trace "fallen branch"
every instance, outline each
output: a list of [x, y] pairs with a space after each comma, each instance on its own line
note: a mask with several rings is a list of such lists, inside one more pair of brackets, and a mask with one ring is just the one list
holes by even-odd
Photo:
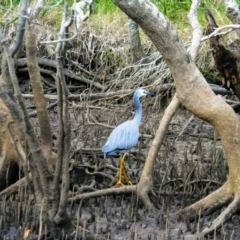
[[[98, 89], [105, 90], [106, 88], [106, 87], [97, 82], [95, 82], [86, 78], [83, 76], [79, 76], [77, 75], [72, 71], [66, 68], [63, 68], [63, 73], [65, 76], [75, 80], [78, 81], [85, 83], [89, 85], [97, 87]], [[56, 69], [57, 65], [56, 66], [56, 61], [48, 59], [41, 58], [37, 58], [38, 62], [38, 64], [43, 66], [46, 67], [51, 67]], [[16, 65], [18, 67], [25, 67], [27, 66], [27, 62], [26, 58], [22, 58], [17, 60]]]
[[[210, 34], [206, 36], [201, 38], [201, 41], [205, 41], [211, 38], [212, 37], [223, 35], [225, 35], [235, 30], [240, 29], [240, 25], [238, 24], [230, 24], [232, 25], [227, 25], [220, 27], [216, 29]], [[226, 30], [224, 29], [228, 29], [227, 31], [221, 32], [222, 30]]]
[[132, 185], [132, 186], [115, 187], [106, 189], [100, 190], [94, 192], [77, 195], [78, 196], [70, 197], [68, 200], [68, 202], [73, 202], [86, 199], [100, 197], [100, 196], [111, 195], [117, 195], [129, 193], [135, 193], [137, 188], [136, 185]]
[[[133, 93], [133, 90], [127, 89], [125, 90], [121, 90], [114, 92], [93, 93], [81, 94], [70, 94], [68, 98], [70, 100], [77, 100], [81, 101], [88, 100], [93, 100], [108, 99], [118, 97], [125, 95], [129, 95]], [[211, 89], [217, 94], [224, 95], [233, 95], [233, 93], [231, 90], [227, 90], [223, 88], [216, 85], [210, 85]], [[165, 91], [171, 89], [171, 88], [175, 89], [175, 85], [172, 83], [166, 83], [156, 88], [156, 91], [159, 92]], [[47, 94], [43, 96], [46, 97], [44, 98], [51, 100], [57, 100], [57, 95], [49, 95]], [[23, 97], [28, 98], [33, 98], [33, 95], [31, 94], [22, 94]]]
[[[25, 187], [26, 183], [26, 178], [24, 178], [26, 177], [22, 178], [15, 183], [8, 187], [2, 191], [0, 193], [0, 200], [3, 196], [7, 197], [11, 195], [16, 192], [18, 192], [21, 187]], [[29, 174], [29, 178], [31, 178], [31, 174]]]
[[[68, 96], [68, 100], [77, 100], [81, 101], [88, 100], [93, 100], [108, 99], [118, 97], [125, 95], [131, 94], [134, 91], [132, 90], [119, 90], [121, 91], [112, 92], [100, 93], [82, 94], [71, 94]], [[44, 98], [51, 100], [58, 100], [57, 95], [49, 95], [47, 94], [43, 96], [46, 97]], [[23, 97], [28, 98], [33, 98], [33, 95], [31, 94], [22, 94]]]

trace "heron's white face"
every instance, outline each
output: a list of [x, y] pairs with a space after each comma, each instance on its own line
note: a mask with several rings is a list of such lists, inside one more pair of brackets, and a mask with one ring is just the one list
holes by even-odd
[[147, 95], [147, 90], [146, 92], [143, 88], [139, 88], [138, 91], [138, 97], [144, 96]]
[[155, 93], [152, 93], [147, 91], [142, 88], [137, 88], [137, 89], [134, 94], [134, 98], [137, 98], [135, 97], [140, 98], [142, 96], [150, 95], [151, 96], [155, 96]]

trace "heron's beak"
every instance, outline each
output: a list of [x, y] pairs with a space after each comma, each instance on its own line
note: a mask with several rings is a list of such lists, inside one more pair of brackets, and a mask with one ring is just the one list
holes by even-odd
[[156, 94], [151, 92], [145, 91], [146, 95], [148, 95], [152, 97], [156, 96]]

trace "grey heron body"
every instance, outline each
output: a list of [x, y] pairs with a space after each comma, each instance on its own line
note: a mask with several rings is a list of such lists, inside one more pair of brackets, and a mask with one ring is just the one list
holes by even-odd
[[136, 108], [136, 112], [134, 117], [132, 120], [128, 120], [124, 122], [115, 128], [111, 133], [107, 141], [103, 147], [102, 148], [102, 152], [108, 156], [112, 155], [117, 152], [122, 153], [124, 153], [120, 160], [120, 166], [118, 180], [117, 185], [124, 185], [121, 180], [122, 174], [123, 174], [125, 178], [129, 185], [131, 185], [132, 184], [128, 177], [124, 166], [124, 162], [126, 153], [127, 152], [132, 148], [135, 147], [138, 141], [139, 137], [139, 127], [141, 122], [142, 116], [142, 105], [140, 101], [140, 97], [146, 95], [155, 96], [155, 94], [147, 91], [141, 88], [137, 88], [134, 93], [133, 97], [133, 101]]

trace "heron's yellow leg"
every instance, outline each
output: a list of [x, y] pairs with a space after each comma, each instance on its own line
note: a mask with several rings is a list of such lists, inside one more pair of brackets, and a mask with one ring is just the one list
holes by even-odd
[[122, 179], [122, 175], [123, 175], [128, 185], [132, 185], [132, 183], [129, 178], [127, 174], [126, 169], [124, 165], [124, 161], [125, 159], [126, 153], [121, 157], [120, 162], [119, 171], [118, 180], [116, 185], [120, 186], [124, 186], [126, 184], [123, 184]]
[[127, 172], [127, 171], [124, 165], [123, 166], [123, 171], [122, 172], [124, 176], [124, 178], [127, 183], [127, 185], [132, 185], [132, 183], [129, 178]]
[[120, 158], [119, 171], [118, 176], [118, 180], [116, 185], [120, 186], [124, 186], [124, 184], [122, 182], [122, 175], [124, 170], [124, 166], [125, 154]]

